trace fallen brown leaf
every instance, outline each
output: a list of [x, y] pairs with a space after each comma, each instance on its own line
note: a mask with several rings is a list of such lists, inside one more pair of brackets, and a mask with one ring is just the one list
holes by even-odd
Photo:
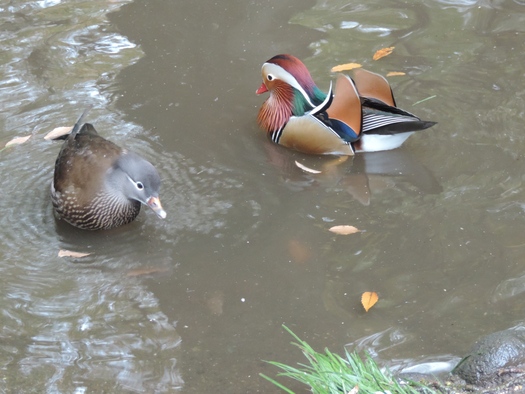
[[49, 140], [57, 138], [67, 134], [72, 130], [72, 127], [57, 127], [44, 136], [44, 140]]
[[377, 303], [378, 299], [378, 294], [375, 292], [364, 292], [361, 297], [361, 302], [366, 312], [373, 306]]
[[331, 72], [335, 72], [348, 71], [353, 69], [362, 67], [362, 65], [358, 63], [345, 63], [347, 64], [343, 64], [335, 66], [331, 69]]
[[391, 71], [386, 74], [387, 77], [392, 76], [403, 76], [407, 74], [404, 72]]
[[348, 235], [356, 233], [362, 231], [357, 228], [353, 226], [349, 225], [338, 225], [330, 228], [329, 231], [341, 235]]
[[322, 171], [312, 169], [302, 164], [297, 161], [295, 161], [296, 166], [303, 170], [303, 171], [308, 172], [314, 174], [318, 174], [322, 172]]
[[387, 56], [391, 54], [395, 47], [386, 47], [388, 48], [384, 48], [377, 50], [373, 56], [373, 60], [378, 60], [383, 57]]
[[12, 139], [5, 144], [5, 148], [6, 147], [14, 145], [19, 145], [24, 143], [31, 138], [31, 135], [27, 136], [21, 137], [16, 137]]
[[58, 257], [67, 257], [80, 258], [85, 257], [91, 254], [92, 253], [85, 253], [77, 252], [66, 250], [60, 250], [58, 253]]

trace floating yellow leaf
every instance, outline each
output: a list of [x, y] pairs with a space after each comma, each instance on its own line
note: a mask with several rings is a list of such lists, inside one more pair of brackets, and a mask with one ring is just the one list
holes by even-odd
[[31, 135], [27, 136], [21, 137], [16, 137], [11, 140], [5, 144], [5, 148], [6, 147], [14, 145], [19, 145], [24, 143], [29, 139], [31, 138]]
[[383, 57], [387, 56], [391, 54], [395, 47], [386, 47], [388, 48], [383, 48], [378, 50], [373, 56], [373, 60], [378, 60]]
[[308, 172], [313, 174], [317, 174], [321, 173], [321, 171], [315, 170], [305, 166], [297, 161], [295, 161], [296, 166], [303, 170], [303, 171]]
[[362, 231], [357, 228], [353, 226], [349, 225], [338, 225], [330, 228], [329, 231], [333, 232], [334, 233], [342, 235], [348, 235], [356, 233]]
[[67, 257], [80, 258], [85, 257], [91, 254], [92, 253], [85, 253], [77, 252], [66, 250], [60, 250], [58, 253], [58, 257]]
[[331, 72], [336, 72], [347, 71], [358, 68], [362, 67], [362, 65], [358, 63], [345, 63], [347, 64], [343, 64], [335, 66], [331, 69]]
[[392, 72], [388, 72], [386, 76], [388, 77], [391, 76], [402, 76], [407, 74], [405, 72], [401, 72], [393, 71]]
[[60, 137], [69, 133], [72, 129], [72, 127], [57, 127], [44, 136], [45, 141], [46, 140], [51, 140]]
[[361, 297], [361, 302], [366, 312], [373, 306], [377, 303], [378, 299], [378, 294], [375, 292], [364, 292]]

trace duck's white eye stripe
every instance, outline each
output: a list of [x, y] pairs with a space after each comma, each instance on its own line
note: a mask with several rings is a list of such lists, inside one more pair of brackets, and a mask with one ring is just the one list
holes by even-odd
[[[279, 65], [271, 63], [264, 63], [262, 67], [262, 71], [266, 76], [269, 81], [275, 79], [279, 79], [285, 82], [293, 87], [301, 93], [305, 99], [312, 107], [316, 106], [311, 102], [310, 98], [303, 88], [292, 74], [291, 74]], [[268, 79], [271, 75], [272, 79]]]

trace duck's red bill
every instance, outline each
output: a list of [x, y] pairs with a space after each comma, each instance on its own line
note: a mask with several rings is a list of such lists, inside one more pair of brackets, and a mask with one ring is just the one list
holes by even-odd
[[263, 82], [260, 87], [256, 90], [256, 94], [260, 95], [261, 94], [266, 93], [264, 92], [268, 92], [268, 90], [265, 84]]

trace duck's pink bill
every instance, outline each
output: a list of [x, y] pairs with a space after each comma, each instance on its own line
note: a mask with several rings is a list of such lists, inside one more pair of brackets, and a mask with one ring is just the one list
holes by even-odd
[[268, 90], [265, 84], [263, 82], [260, 87], [256, 90], [256, 94], [260, 95], [261, 94], [266, 93], [264, 92], [268, 92]]

